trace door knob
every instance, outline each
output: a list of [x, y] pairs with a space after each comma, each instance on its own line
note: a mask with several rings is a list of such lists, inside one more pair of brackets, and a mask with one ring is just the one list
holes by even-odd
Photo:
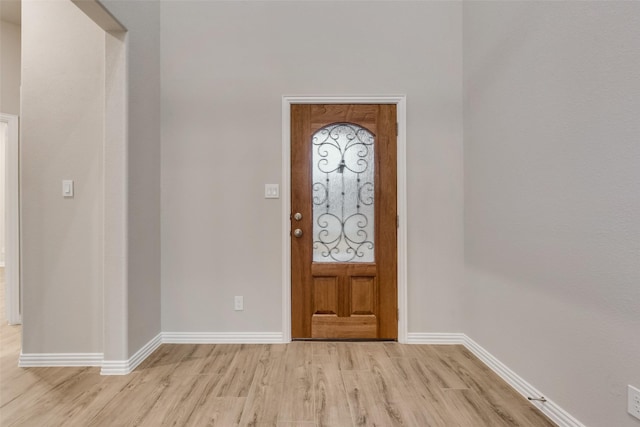
[[302, 214], [298, 212], [293, 215], [293, 217], [296, 221], [300, 221], [302, 218]]
[[293, 235], [297, 238], [299, 238], [303, 235], [303, 231], [300, 229], [296, 229], [293, 231]]

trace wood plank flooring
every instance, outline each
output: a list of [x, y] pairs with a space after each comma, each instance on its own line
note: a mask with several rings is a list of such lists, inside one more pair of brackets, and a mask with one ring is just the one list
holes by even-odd
[[[401, 345], [396, 343], [295, 342], [287, 345], [163, 345], [129, 376], [99, 376], [99, 368], [18, 368], [20, 327], [9, 327], [3, 319], [0, 328], [0, 426], [264, 426], [288, 427], [321, 426], [462, 426], [466, 427], [497, 426], [554, 426], [551, 422], [464, 348], [460, 346]], [[4, 315], [4, 298], [0, 294], [0, 315]]]

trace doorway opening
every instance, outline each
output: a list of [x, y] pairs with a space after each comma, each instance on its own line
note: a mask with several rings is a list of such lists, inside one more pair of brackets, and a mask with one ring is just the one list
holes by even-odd
[[19, 153], [18, 144], [19, 123], [17, 115], [0, 114], [0, 265], [2, 275], [1, 279], [4, 302], [3, 306], [5, 315], [4, 321], [11, 325], [21, 325], [19, 240], [19, 207], [18, 160]]
[[[355, 271], [340, 278], [318, 270], [335, 268], [318, 262], [314, 267], [318, 272], [318, 290], [316, 298], [321, 299], [323, 295], [329, 296], [327, 301], [335, 301], [335, 310], [327, 309], [317, 313], [316, 319], [309, 319], [309, 323], [314, 322], [321, 332], [315, 337], [322, 338], [333, 338], [330, 331], [342, 326], [345, 321], [360, 331], [343, 338], [396, 339], [401, 343], [406, 342], [407, 331], [406, 270], [406, 138], [406, 98], [401, 96], [324, 97], [285, 96], [282, 103], [283, 123], [283, 192], [283, 296], [283, 342], [289, 342], [292, 338], [313, 338], [312, 334], [308, 336], [300, 335], [293, 325], [292, 307], [298, 304], [297, 297], [292, 297], [292, 267], [296, 262], [296, 234], [307, 235], [312, 243], [312, 212], [293, 212], [295, 200], [293, 196], [299, 177], [292, 174], [292, 156], [297, 156], [292, 149], [292, 122], [293, 118], [292, 107], [298, 105], [324, 105], [326, 110], [336, 111], [331, 105], [370, 105], [388, 106], [390, 111], [395, 110], [395, 122], [392, 130], [396, 143], [392, 160], [397, 175], [396, 179], [397, 199], [392, 201], [394, 213], [393, 218], [393, 231], [397, 236], [397, 248], [393, 261], [397, 266], [392, 273], [397, 283], [397, 290], [393, 294], [393, 313], [392, 332], [377, 333], [371, 325], [380, 323], [368, 307], [375, 307], [381, 296], [378, 290], [378, 283], [371, 263], [351, 264], [353, 260], [339, 259], [348, 263], [347, 268]], [[331, 292], [338, 289], [341, 283], [350, 283], [345, 288], [356, 292], [342, 298]], [[300, 213], [311, 223], [305, 225], [306, 231], [296, 226], [295, 213]], [[334, 117], [322, 126], [330, 126], [341, 123], [349, 128], [351, 120]], [[344, 313], [355, 308], [358, 313], [351, 321], [348, 317], [337, 315], [337, 309]], [[338, 162], [335, 173], [347, 171], [346, 161]], [[356, 256], [375, 257], [355, 250]], [[343, 246], [343, 255], [354, 250]], [[365, 112], [362, 118], [366, 121], [371, 114]], [[365, 135], [367, 126], [363, 126], [364, 130], [358, 130]], [[383, 295], [385, 299], [392, 294]]]

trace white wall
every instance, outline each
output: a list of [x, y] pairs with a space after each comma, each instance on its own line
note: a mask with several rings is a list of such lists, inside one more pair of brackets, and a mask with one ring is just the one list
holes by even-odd
[[21, 30], [20, 26], [0, 19], [0, 112], [7, 114], [20, 115], [20, 72]]
[[117, 19], [127, 28], [129, 81], [128, 86], [129, 103], [128, 108], [128, 210], [127, 214], [128, 228], [128, 351], [131, 356], [160, 332], [160, 1], [133, 1], [105, 0], [101, 1]]
[[[0, 20], [0, 112], [7, 114], [19, 115], [20, 109], [20, 63], [21, 41], [21, 29], [19, 25], [2, 20]], [[5, 178], [5, 144], [3, 135], [2, 145], [0, 143], [0, 266], [5, 266]]]
[[640, 119], [640, 2], [464, 2], [465, 162], [466, 333], [587, 426], [638, 426], [640, 422], [626, 413], [626, 385], [640, 386]]
[[[105, 76], [105, 57], [107, 45], [116, 56], [121, 35], [107, 35], [70, 1], [41, 2], [30, 0], [25, 3], [23, 15], [25, 54], [24, 60], [25, 80], [23, 130], [23, 217], [25, 312], [25, 352], [104, 352], [107, 360], [127, 359], [160, 332], [160, 131], [159, 2], [106, 2], [110, 10], [127, 28], [128, 69], [127, 144], [125, 154], [110, 149], [110, 155], [126, 158], [126, 176], [113, 176], [111, 163], [109, 191], [117, 190], [120, 180], [125, 183], [125, 211], [120, 213], [125, 223], [127, 256], [123, 270], [107, 257], [107, 275], [103, 276], [103, 208], [103, 144], [105, 124], [105, 84], [111, 92], [121, 90], [111, 85], [120, 83], [112, 76]], [[76, 179], [76, 197], [71, 200], [60, 199], [60, 181], [63, 177]], [[112, 253], [119, 241], [111, 236], [107, 256], [121, 256], [120, 252]], [[108, 278], [106, 285], [122, 285], [123, 293], [103, 289], [104, 276]], [[108, 73], [117, 72], [121, 60], [110, 58]], [[105, 303], [107, 324], [103, 325], [102, 310]], [[117, 219], [119, 214], [110, 211], [110, 218]], [[111, 300], [103, 301], [103, 293]]]
[[[162, 330], [173, 332], [281, 332], [282, 248], [281, 200], [264, 200], [264, 184], [281, 182], [281, 95], [320, 95], [407, 94], [408, 114], [409, 332], [459, 331], [463, 249], [461, 18], [461, 3], [429, 2], [161, 2], [162, 80]], [[245, 311], [233, 312], [233, 295], [245, 296]]]
[[[21, 41], [21, 28], [19, 24], [20, 11], [14, 4], [4, 3], [0, 5], [0, 113], [19, 115], [20, 111], [20, 95]], [[7, 202], [5, 198], [7, 165], [6, 151], [8, 140], [4, 139], [6, 135], [1, 131], [3, 141], [0, 147], [0, 202], [0, 266], [6, 266], [7, 261], [11, 263], [11, 255], [7, 257], [6, 252], [8, 235], [6, 228]], [[9, 282], [13, 280], [10, 266], [9, 270], [5, 270], [5, 279], [7, 279], [7, 286], [10, 286]], [[19, 320], [9, 314], [10, 321], [14, 322]], [[10, 292], [8, 292], [7, 302], [10, 298]]]
[[[23, 353], [98, 353], [102, 351], [103, 180], [104, 82], [105, 33], [69, 1], [49, 1], [23, 0], [22, 19], [22, 54], [21, 181], [22, 273], [23, 297]], [[61, 194], [62, 179], [73, 179], [75, 183], [75, 198], [64, 199]]]

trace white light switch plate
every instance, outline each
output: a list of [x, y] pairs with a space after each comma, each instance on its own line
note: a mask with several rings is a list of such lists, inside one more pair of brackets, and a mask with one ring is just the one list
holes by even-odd
[[73, 180], [63, 180], [62, 183], [62, 196], [66, 198], [69, 198], [74, 196], [74, 184]]
[[279, 198], [279, 184], [265, 184], [265, 198], [271, 198], [275, 199]]

